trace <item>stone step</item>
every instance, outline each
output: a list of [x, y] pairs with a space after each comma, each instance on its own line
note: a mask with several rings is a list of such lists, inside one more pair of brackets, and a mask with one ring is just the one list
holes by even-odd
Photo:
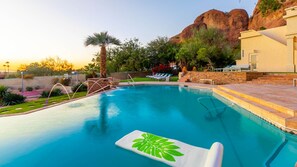
[[262, 84], [274, 84], [285, 85], [289, 85], [293, 83], [291, 79], [290, 81], [284, 80], [251, 80], [253, 81], [248, 81], [247, 83]]
[[286, 122], [287, 126], [288, 127], [297, 127], [297, 117], [293, 117], [295, 118], [288, 118], [287, 120], [287, 124]]
[[254, 80], [287, 80], [290, 81], [288, 80], [292, 81], [294, 79], [292, 78], [278, 77], [260, 77]]
[[220, 88], [222, 87], [218, 87], [213, 89], [214, 93], [225, 98], [247, 110], [273, 124], [280, 128], [290, 131], [294, 131], [297, 132], [297, 121], [296, 117], [293, 117], [292, 115], [280, 112], [277, 110], [273, 108], [265, 106], [259, 103], [245, 98], [235, 94], [233, 94], [222, 89]]
[[297, 75], [295, 74], [268, 74], [261, 77], [260, 77], [256, 79], [252, 80], [252, 82], [248, 82], [248, 83], [259, 84], [273, 84], [284, 85], [288, 85], [292, 84], [293, 79], [296, 78], [297, 78]]
[[217, 87], [227, 92], [238, 96], [262, 105], [268, 107], [272, 108], [276, 110], [277, 110], [282, 113], [291, 115], [292, 116], [297, 116], [297, 112], [295, 110], [279, 105], [256, 97], [242, 93], [238, 91], [236, 91], [232, 89], [227, 88], [223, 86], [219, 86]]

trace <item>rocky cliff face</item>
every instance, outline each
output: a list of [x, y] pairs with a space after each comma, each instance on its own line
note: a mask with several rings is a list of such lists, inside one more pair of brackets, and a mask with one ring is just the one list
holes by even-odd
[[285, 14], [285, 9], [289, 7], [296, 6], [297, 4], [297, 0], [287, 0], [283, 2], [281, 8], [275, 11], [271, 11], [265, 15], [263, 16], [261, 12], [260, 13], [259, 5], [261, 1], [262, 0], [259, 0], [255, 8], [252, 16], [249, 22], [249, 24], [248, 29], [259, 30], [261, 29], [259, 28], [272, 28], [286, 25], [286, 21], [282, 18]]
[[242, 9], [235, 9], [227, 13], [213, 9], [204, 13], [195, 19], [194, 23], [185, 28], [181, 33], [171, 38], [171, 41], [179, 43], [192, 36], [194, 30], [198, 30], [202, 28], [216, 28], [222, 30], [225, 34], [230, 42], [236, 42], [238, 39], [241, 30], [242, 31], [247, 30], [249, 20], [248, 15], [246, 11]]
[[285, 9], [289, 7], [297, 5], [297, 0], [284, 0], [282, 4], [281, 8], [275, 11], [271, 11], [264, 16], [262, 14], [259, 8], [259, 3], [260, 5], [261, 0], [259, 0], [254, 10], [252, 17], [249, 19], [247, 12], [243, 9], [235, 9], [227, 13], [221, 11], [215, 10], [211, 10], [204, 13], [195, 19], [194, 23], [185, 28], [181, 33], [171, 38], [171, 42], [179, 43], [192, 36], [194, 30], [198, 30], [203, 27], [206, 28], [210, 28], [210, 27], [219, 29], [223, 31], [231, 43], [236, 43], [238, 40], [239, 35], [240, 37], [240, 32], [249, 29], [259, 30], [262, 28], [272, 28], [282, 26], [286, 24], [285, 20], [282, 18], [285, 14]]

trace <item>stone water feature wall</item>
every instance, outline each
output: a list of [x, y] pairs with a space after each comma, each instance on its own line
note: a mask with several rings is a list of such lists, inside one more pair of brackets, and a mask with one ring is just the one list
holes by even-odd
[[[99, 90], [103, 91], [104, 90], [110, 89], [110, 87], [106, 87], [108, 84], [109, 86], [112, 81], [112, 78], [101, 78], [103, 79], [97, 78], [90, 78], [86, 81], [88, 81], [88, 93], [90, 94], [99, 92], [101, 92], [97, 90]], [[101, 89], [103, 88], [105, 87], [105, 89]]]
[[253, 79], [258, 79], [256, 78], [261, 77], [265, 74], [261, 72], [197, 72], [189, 71], [185, 76], [181, 77], [179, 81], [181, 82], [185, 82], [188, 80], [195, 83], [200, 83], [207, 82], [207, 78], [209, 80], [213, 80], [215, 85], [226, 84], [233, 84], [244, 83]]

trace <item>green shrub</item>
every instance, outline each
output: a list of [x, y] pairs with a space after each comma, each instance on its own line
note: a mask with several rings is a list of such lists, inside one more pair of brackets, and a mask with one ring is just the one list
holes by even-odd
[[73, 92], [77, 91], [78, 92], [82, 92], [87, 91], [87, 85], [80, 83], [79, 84], [73, 85], [71, 89], [72, 89]]
[[40, 85], [39, 87], [38, 85], [34, 87], [35, 90], [39, 90], [40, 89]]
[[33, 91], [33, 88], [28, 86], [27, 88], [26, 86], [26, 91]]
[[280, 1], [278, 0], [262, 0], [259, 5], [259, 9], [260, 9], [262, 15], [265, 16], [267, 14], [268, 14], [269, 11], [275, 11], [281, 8], [282, 5]]
[[2, 103], [5, 105], [13, 105], [23, 103], [25, 102], [26, 97], [23, 96], [18, 94], [14, 94], [9, 92], [5, 94], [3, 98]]
[[[62, 91], [59, 89], [55, 89], [51, 92], [50, 97], [51, 97], [63, 95]], [[42, 97], [47, 98], [48, 97], [50, 92], [48, 91], [43, 91], [41, 95]]]
[[3, 99], [4, 96], [7, 92], [8, 94], [8, 87], [0, 85], [0, 100]]
[[71, 81], [71, 79], [69, 78], [62, 78], [60, 81], [61, 84], [65, 86], [69, 86]]

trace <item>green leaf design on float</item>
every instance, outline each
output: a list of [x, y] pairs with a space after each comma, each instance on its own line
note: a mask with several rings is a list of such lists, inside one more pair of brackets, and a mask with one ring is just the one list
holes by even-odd
[[133, 143], [132, 148], [135, 148], [140, 151], [153, 156], [155, 157], [162, 158], [169, 161], [175, 162], [175, 156], [183, 156], [184, 154], [176, 150], [180, 149], [178, 148], [180, 147], [176, 146], [174, 142], [169, 141], [169, 139], [158, 136], [148, 133], [143, 133], [141, 136], [144, 138], [138, 138], [133, 141], [134, 145]]

